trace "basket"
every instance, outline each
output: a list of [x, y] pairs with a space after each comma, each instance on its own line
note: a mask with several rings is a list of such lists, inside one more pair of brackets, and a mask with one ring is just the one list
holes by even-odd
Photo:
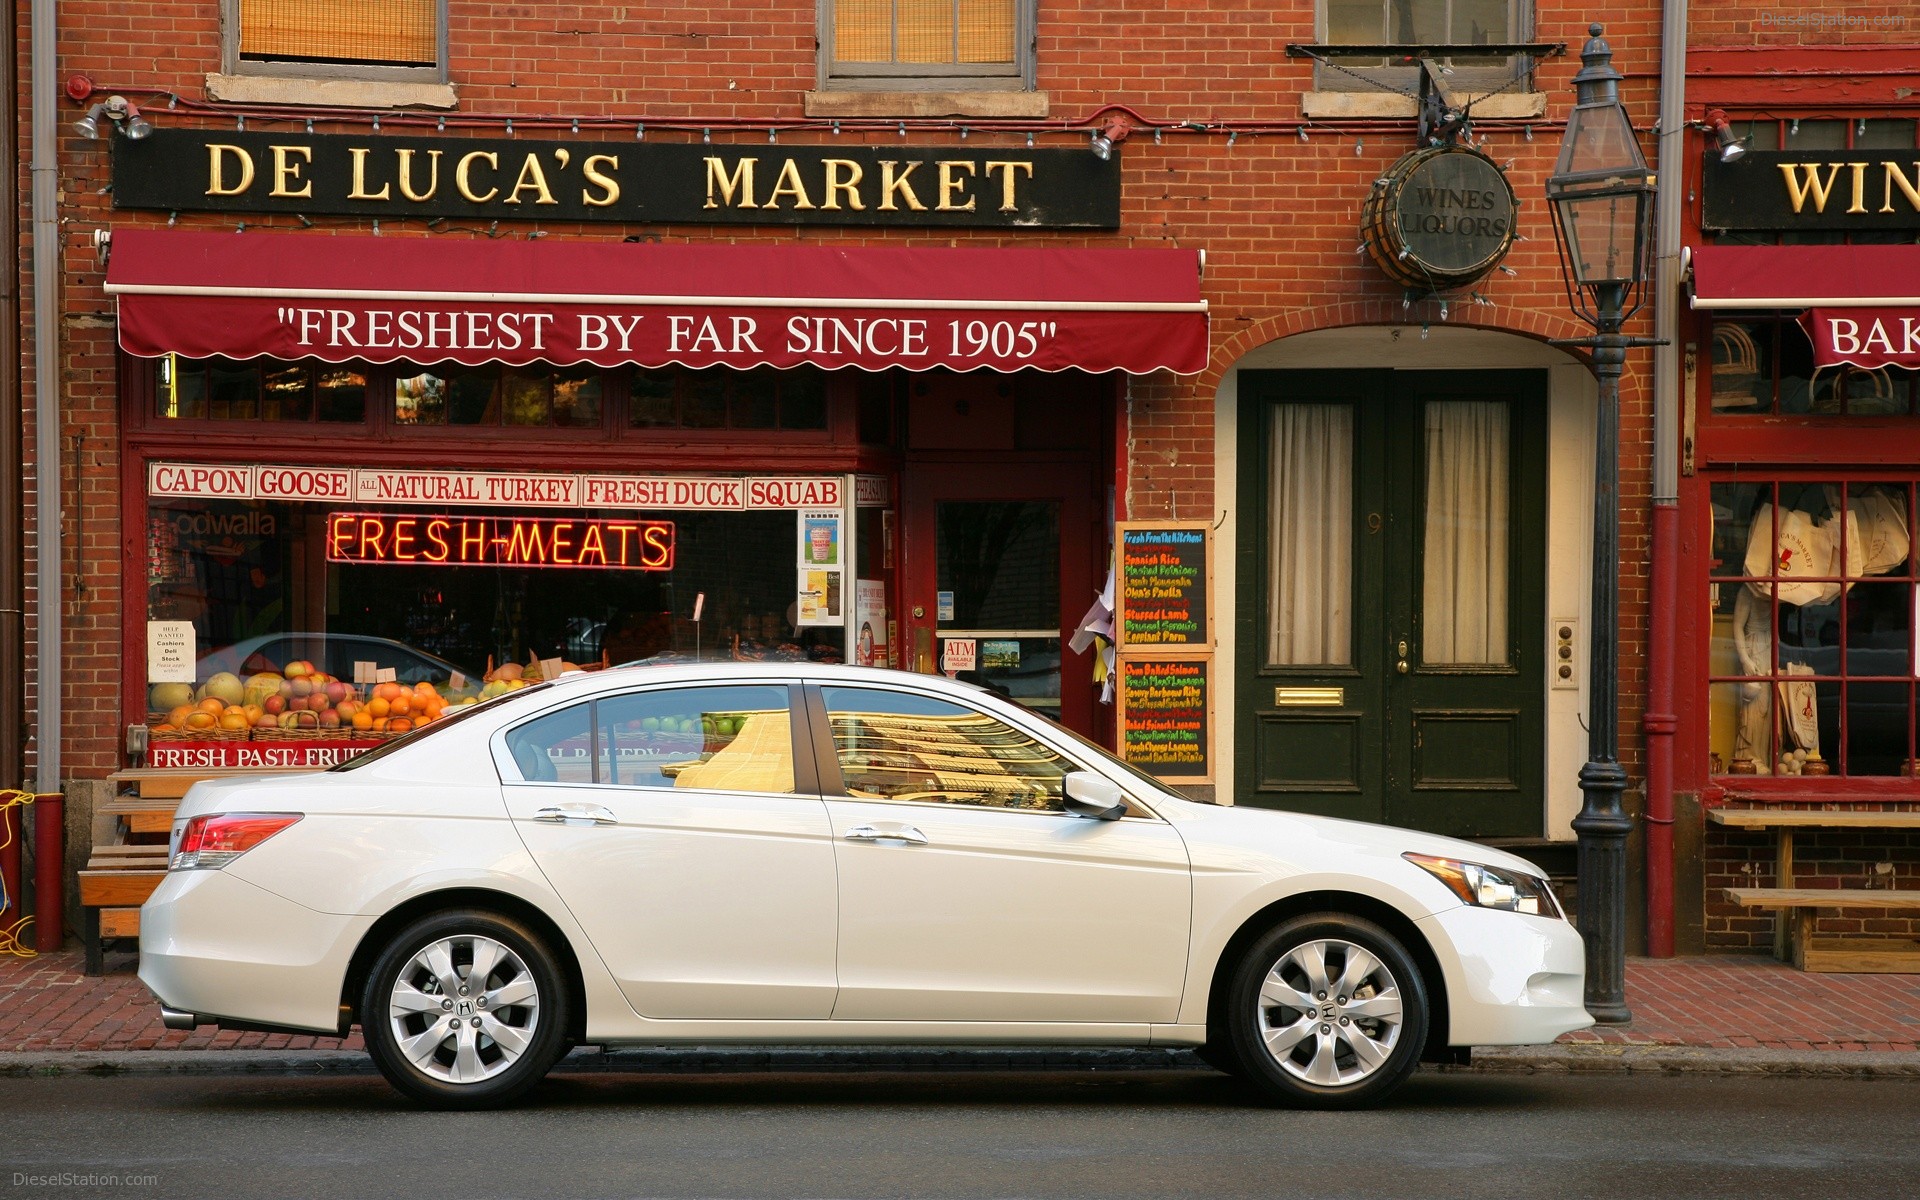
[[[1817, 368], [1809, 380], [1808, 387], [1810, 410], [1815, 413], [1836, 414], [1844, 411], [1854, 415], [1884, 415], [1902, 412], [1890, 375], [1885, 367], [1870, 369], [1843, 365]], [[1870, 391], [1862, 394], [1857, 384], [1867, 380]], [[1821, 390], [1823, 382], [1829, 390], [1823, 395]]]
[[256, 729], [252, 731], [254, 741], [265, 743], [283, 743], [317, 741], [347, 741], [353, 731], [343, 728], [290, 728], [276, 727], [271, 729]]
[[1712, 333], [1711, 360], [1711, 405], [1714, 410], [1752, 409], [1762, 406], [1756, 391], [1760, 378], [1757, 346], [1746, 328], [1739, 324], [1715, 324]]
[[149, 728], [148, 737], [150, 742], [243, 742], [248, 740], [251, 729], [229, 730], [216, 728], [165, 730]]

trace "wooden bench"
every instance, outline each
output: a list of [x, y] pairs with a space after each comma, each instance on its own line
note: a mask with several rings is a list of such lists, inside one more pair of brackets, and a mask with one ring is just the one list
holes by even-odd
[[1794, 886], [1794, 835], [1797, 830], [1824, 831], [1873, 829], [1920, 830], [1920, 812], [1823, 811], [1800, 809], [1720, 809], [1708, 810], [1709, 821], [1732, 828], [1773, 830], [1776, 840], [1776, 887], [1721, 889], [1722, 898], [1742, 908], [1776, 910], [1782, 915], [1776, 926], [1775, 954], [1803, 970], [1814, 972], [1920, 973], [1920, 940], [1908, 938], [1813, 938], [1814, 917], [1821, 907], [1889, 910], [1920, 909], [1920, 890], [1841, 888], [1807, 888]]

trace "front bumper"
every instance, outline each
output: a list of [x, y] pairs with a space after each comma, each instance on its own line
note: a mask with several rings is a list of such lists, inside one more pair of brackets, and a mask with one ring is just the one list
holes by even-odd
[[342, 988], [351, 954], [370, 922], [362, 917], [324, 914], [293, 903], [225, 871], [170, 872], [141, 910], [140, 979], [159, 1001], [172, 1029], [204, 1024], [337, 1034], [343, 1025]]
[[1580, 934], [1564, 920], [1463, 906], [1438, 912], [1418, 922], [1437, 956], [1446, 979], [1450, 1021], [1447, 1042], [1451, 1046], [1545, 1044], [1568, 1032], [1589, 1027], [1594, 1021], [1584, 1007], [1584, 949]]

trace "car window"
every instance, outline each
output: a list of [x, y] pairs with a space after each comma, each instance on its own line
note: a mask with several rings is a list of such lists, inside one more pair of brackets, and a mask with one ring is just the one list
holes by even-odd
[[846, 793], [857, 798], [883, 798], [1041, 811], [1063, 811], [1063, 779], [1075, 766], [1055, 751], [999, 719], [948, 701], [903, 692], [853, 687], [822, 688]]
[[696, 789], [785, 794], [795, 791], [794, 753], [788, 688], [775, 684], [656, 689], [603, 698], [596, 703], [600, 747], [597, 760], [599, 782], [615, 786]]
[[541, 717], [512, 729], [505, 737], [507, 749], [521, 779], [528, 782], [593, 783], [594, 767], [590, 703], [581, 703]]

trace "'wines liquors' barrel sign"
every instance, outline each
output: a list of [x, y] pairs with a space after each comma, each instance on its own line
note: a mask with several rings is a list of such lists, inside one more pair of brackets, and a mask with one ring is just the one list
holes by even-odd
[[1404, 156], [1375, 182], [1362, 208], [1362, 238], [1372, 258], [1388, 276], [1405, 287], [1441, 293], [1466, 287], [1491, 272], [1508, 252], [1516, 236], [1517, 198], [1501, 169], [1485, 154], [1465, 146], [1447, 145], [1419, 149]]

